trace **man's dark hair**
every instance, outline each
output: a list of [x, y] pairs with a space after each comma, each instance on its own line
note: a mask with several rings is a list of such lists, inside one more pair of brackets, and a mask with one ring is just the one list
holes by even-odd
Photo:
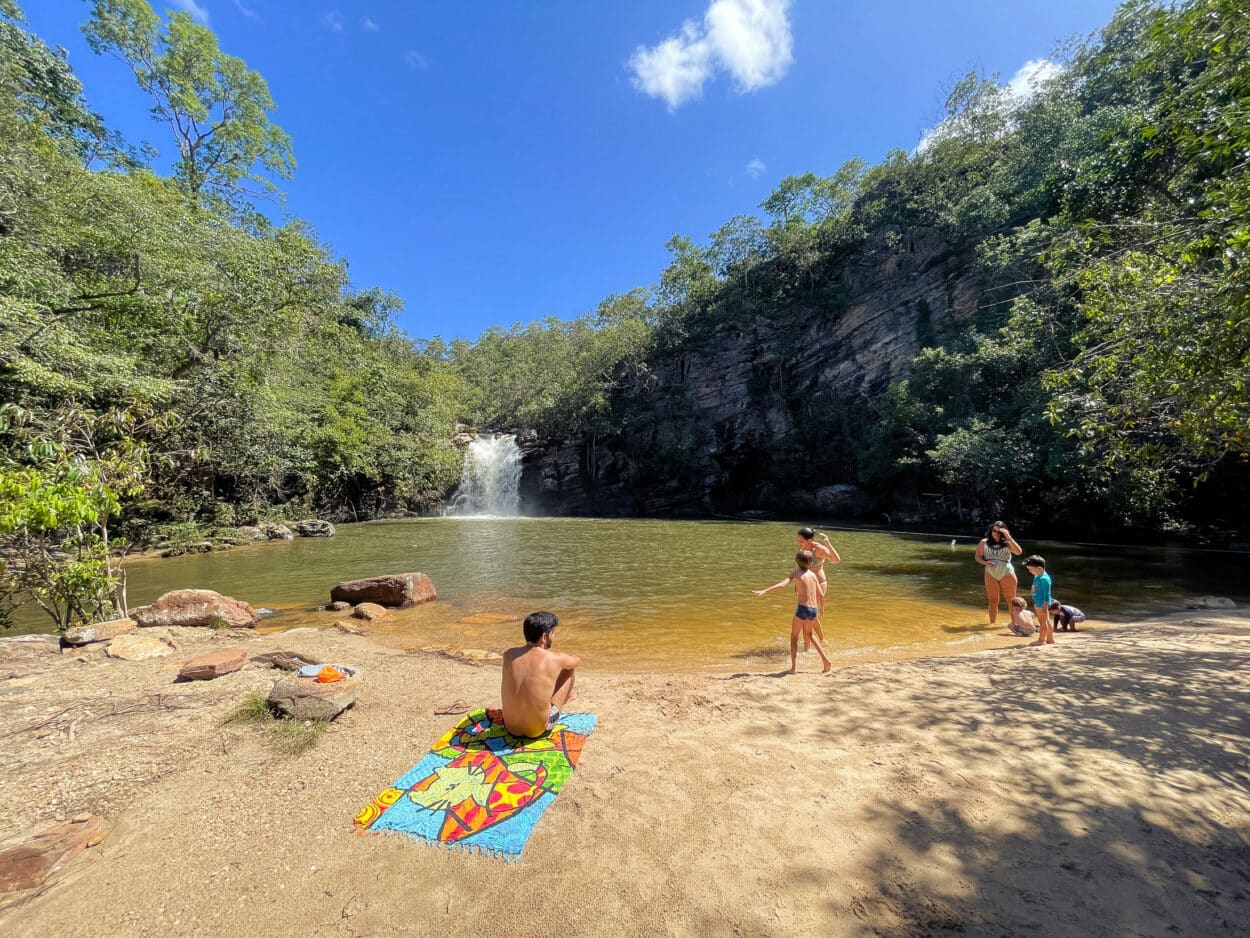
[[1023, 562], [1026, 567], [1032, 566], [1039, 567], [1044, 570], [1046, 569], [1046, 562], [1044, 557], [1035, 554], [1030, 556]]
[[533, 612], [525, 618], [523, 625], [524, 636], [527, 642], [533, 644], [538, 642], [542, 635], [552, 631], [558, 624], [558, 619], [555, 614], [545, 611]]
[[815, 530], [809, 527], [806, 527], [799, 529], [798, 534], [802, 539], [811, 540], [815, 537]]

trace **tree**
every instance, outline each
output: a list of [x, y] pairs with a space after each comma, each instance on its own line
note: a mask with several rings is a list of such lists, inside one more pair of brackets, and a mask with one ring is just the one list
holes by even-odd
[[126, 614], [125, 577], [113, 552], [117, 546], [109, 531], [123, 500], [139, 495], [146, 485], [151, 461], [146, 445], [137, 438], [155, 426], [151, 418], [136, 410], [114, 412], [102, 418], [68, 407], [54, 422], [32, 427], [32, 414], [8, 404], [0, 410], [0, 433], [24, 442], [21, 461], [11, 458], [0, 462], [0, 623], [6, 622], [14, 608], [32, 601], [54, 621], [59, 632], [73, 625]]
[[175, 175], [183, 191], [198, 205], [209, 193], [232, 201], [249, 194], [246, 183], [257, 183], [265, 194], [277, 191], [263, 170], [288, 180], [295, 169], [288, 135], [268, 118], [275, 106], [264, 79], [240, 59], [221, 53], [215, 34], [183, 12], [172, 12], [165, 28], [146, 0], [93, 0], [91, 17], [83, 31], [94, 52], [113, 55], [131, 67], [141, 88], [153, 97], [152, 116], [170, 128], [179, 152]]

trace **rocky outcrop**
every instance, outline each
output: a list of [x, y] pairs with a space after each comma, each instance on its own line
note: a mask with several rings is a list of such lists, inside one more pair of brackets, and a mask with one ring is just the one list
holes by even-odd
[[295, 535], [288, 526], [280, 524], [268, 523], [260, 526], [260, 530], [268, 540], [292, 540]]
[[186, 662], [179, 671], [179, 678], [186, 680], [210, 680], [240, 670], [248, 659], [243, 648], [227, 648], [201, 655]]
[[83, 645], [91, 643], [110, 640], [118, 636], [133, 631], [138, 625], [132, 618], [122, 618], [69, 629], [62, 638], [67, 645]]
[[297, 671], [301, 668], [310, 665], [318, 665], [323, 663], [320, 659], [295, 651], [282, 650], [253, 656], [252, 661], [261, 664], [287, 671]]
[[339, 583], [331, 589], [331, 602], [343, 601], [356, 605], [362, 603], [375, 603], [381, 606], [396, 608], [407, 608], [418, 604], [435, 600], [437, 595], [434, 585], [427, 575], [417, 572], [393, 575], [387, 575]]
[[873, 233], [843, 261], [827, 283], [782, 302], [761, 299], [734, 310], [718, 310], [715, 330], [708, 327], [677, 349], [657, 353], [637, 376], [619, 382], [610, 422], [621, 431], [608, 438], [591, 437], [572, 444], [547, 440], [523, 447], [522, 511], [558, 514], [653, 515], [735, 514], [764, 509], [852, 518], [875, 509], [864, 493], [830, 492], [830, 488], [855, 482], [864, 429], [851, 420], [868, 421], [891, 382], [905, 377], [918, 350], [964, 329], [983, 304], [982, 286], [969, 253], [953, 247], [934, 229]]
[[136, 610], [131, 617], [143, 628], [161, 626], [186, 626], [220, 628], [253, 628], [260, 620], [260, 616], [248, 603], [208, 590], [185, 589], [168, 592], [150, 605]]
[[102, 842], [108, 833], [103, 817], [85, 814], [53, 826], [27, 841], [0, 851], [0, 906], [18, 900], [44, 885], [47, 878], [87, 849]]
[[302, 537], [331, 537], [335, 535], [335, 527], [331, 522], [317, 519], [307, 519], [296, 523], [295, 532]]
[[314, 678], [288, 677], [278, 681], [268, 696], [269, 703], [292, 718], [302, 720], [331, 720], [356, 702], [362, 681], [362, 676], [358, 673], [331, 683], [320, 683]]
[[111, 658], [132, 661], [142, 661], [171, 654], [173, 650], [167, 643], [154, 636], [136, 633], [129, 633], [118, 636], [111, 641], [105, 650], [105, 654]]
[[24, 635], [15, 637], [0, 639], [0, 661], [20, 660], [50, 656], [59, 656], [61, 652], [61, 640], [55, 635]]

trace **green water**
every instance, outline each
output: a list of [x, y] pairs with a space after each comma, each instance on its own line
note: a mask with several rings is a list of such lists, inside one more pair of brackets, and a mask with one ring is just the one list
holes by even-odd
[[[334, 538], [265, 543], [225, 552], [128, 562], [130, 602], [138, 606], [176, 588], [208, 588], [278, 611], [269, 626], [328, 625], [340, 616], [316, 611], [336, 582], [385, 573], [419, 571], [429, 574], [438, 588], [439, 602], [396, 613], [376, 626], [378, 637], [405, 645], [496, 651], [520, 641], [519, 618], [536, 609], [549, 609], [561, 617], [556, 645], [584, 656], [588, 664], [618, 669], [725, 670], [780, 667], [786, 658], [793, 596], [789, 587], [759, 599], [749, 591], [780, 581], [793, 566], [796, 525], [779, 523], [635, 520], [446, 518], [342, 525]], [[988, 629], [981, 569], [972, 559], [977, 537], [932, 536], [828, 529], [844, 563], [826, 566], [830, 583], [824, 624], [827, 652], [840, 659], [870, 660], [1003, 644], [1004, 628]], [[1090, 547], [1033, 541], [1016, 531], [1026, 552], [1047, 556], [1057, 599], [1082, 607], [1093, 619], [1118, 619], [1206, 593], [1250, 601], [1250, 555], [1161, 548]], [[30, 614], [18, 623], [28, 631], [45, 626]], [[1020, 591], [1027, 594], [1029, 575], [1019, 567]]]

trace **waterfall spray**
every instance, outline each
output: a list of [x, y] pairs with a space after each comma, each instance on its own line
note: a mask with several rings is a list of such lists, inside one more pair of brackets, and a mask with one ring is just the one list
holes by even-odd
[[514, 435], [496, 434], [480, 434], [466, 449], [461, 481], [444, 514], [451, 516], [517, 516], [519, 512], [519, 489], [521, 474], [521, 452]]

